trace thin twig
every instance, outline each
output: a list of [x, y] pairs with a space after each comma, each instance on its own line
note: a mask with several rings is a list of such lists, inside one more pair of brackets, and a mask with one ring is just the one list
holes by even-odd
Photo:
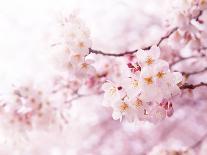
[[[116, 53], [118, 54], [114, 53], [106, 53], [102, 51], [98, 50], [96, 50], [89, 48], [89, 53], [99, 54], [105, 56], [110, 56], [119, 57], [132, 54], [137, 52], [138, 50], [124, 52], [122, 53]], [[149, 47], [147, 47], [146, 50], [151, 48], [151, 46]]]
[[189, 76], [203, 73], [207, 71], [207, 67], [205, 67], [205, 68], [201, 70], [188, 73], [184, 72], [182, 72], [183, 75], [188, 78]]
[[194, 84], [196, 85], [186, 83], [181, 86], [180, 85], [180, 89], [193, 89], [204, 86], [207, 86], [207, 83], [201, 82], [198, 84]]
[[195, 58], [199, 58], [201, 56], [191, 56], [187, 57], [179, 57], [181, 58], [177, 60], [172, 62], [172, 64], [171, 62], [169, 66], [171, 67], [175, 65], [180, 62], [191, 59]]
[[78, 94], [78, 93], [73, 97], [64, 103], [67, 103], [65, 104], [72, 103], [74, 101], [84, 97], [87, 97], [95, 95], [99, 95], [103, 93], [103, 91], [99, 91], [101, 92], [98, 92], [94, 94]]
[[[95, 50], [91, 48], [89, 48], [89, 53], [100, 54], [100, 55], [109, 56], [119, 57], [132, 54], [136, 53], [138, 50], [138, 49], [132, 51], [128, 51], [121, 53], [106, 53], [102, 51], [98, 50]], [[165, 40], [171, 36], [174, 32], [178, 30], [178, 27], [176, 27], [174, 28], [168, 32], [165, 36], [161, 37], [157, 44], [156, 45], [158, 46]], [[149, 50], [152, 46], [153, 45], [142, 48], [142, 50]]]
[[194, 19], [197, 21], [199, 21], [199, 17], [203, 14], [203, 11], [200, 10], [196, 18]]
[[[89, 53], [99, 54], [105, 56], [110, 56], [119, 57], [127, 55], [130, 55], [135, 53], [139, 50], [138, 49], [130, 51], [128, 51], [116, 54], [117, 53], [107, 53], [100, 50], [96, 50], [91, 48], [89, 48]], [[156, 45], [159, 46], [163, 41], [167, 39], [175, 32], [179, 29], [179, 27], [175, 27], [171, 29], [167, 34], [160, 38], [160, 39]], [[200, 11], [197, 16], [192, 19], [196, 19], [194, 20], [199, 21], [199, 17], [201, 16], [203, 12], [201, 11]], [[148, 46], [140, 49], [144, 50], [149, 50], [152, 46], [152, 45], [150, 46]]]
[[178, 27], [173, 28], [166, 36], [161, 37], [161, 38], [157, 44], [158, 47], [165, 39], [169, 38], [172, 34], [178, 30]]
[[207, 138], [207, 133], [206, 133], [200, 138], [202, 139], [200, 139], [188, 148], [187, 150], [190, 150], [195, 149], [201, 145], [203, 141]]

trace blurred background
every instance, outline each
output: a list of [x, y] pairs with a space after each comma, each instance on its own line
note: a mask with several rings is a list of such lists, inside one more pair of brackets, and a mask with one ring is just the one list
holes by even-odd
[[[54, 38], [57, 32], [56, 25], [61, 17], [69, 15], [70, 13], [77, 12], [89, 28], [91, 32], [91, 38], [93, 42], [92, 48], [107, 51], [115, 51], [119, 52], [123, 51], [136, 49], [139, 47], [150, 45], [158, 40], [165, 32], [165, 22], [170, 16], [172, 11], [169, 6], [171, 0], [67, 0], [7, 0], [0, 0], [0, 94], [8, 92], [12, 85], [20, 84], [26, 80], [34, 79], [38, 82], [48, 78], [56, 72], [48, 58], [50, 56], [51, 44], [57, 43]], [[188, 92], [182, 96], [174, 99], [175, 112], [173, 116], [164, 121], [157, 124], [151, 124], [147, 122], [131, 123], [114, 121], [111, 116], [111, 110], [101, 106], [102, 96], [94, 96], [84, 97], [74, 101], [71, 110], [69, 123], [61, 132], [55, 130], [39, 131], [23, 131], [20, 133], [8, 127], [9, 136], [7, 137], [1, 128], [0, 138], [1, 144], [0, 151], [0, 155], [29, 155], [31, 154], [40, 155], [140, 155], [149, 154], [161, 148], [178, 150], [192, 148], [197, 154], [201, 154], [202, 149], [203, 155], [207, 154], [207, 147], [204, 139], [201, 143], [197, 144], [207, 132], [207, 88], [198, 88], [192, 92]], [[207, 75], [203, 74], [199, 79], [206, 79]], [[26, 135], [21, 133], [26, 132]]]

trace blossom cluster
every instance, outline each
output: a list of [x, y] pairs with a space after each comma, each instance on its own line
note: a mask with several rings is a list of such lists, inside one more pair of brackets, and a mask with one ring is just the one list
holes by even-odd
[[[187, 46], [194, 50], [197, 50], [201, 48], [199, 47], [205, 47], [207, 46], [206, 42], [207, 38], [207, 32], [205, 31], [206, 27], [206, 23], [205, 19], [199, 19], [200, 16], [202, 16], [202, 12], [207, 9], [207, 1], [205, 0], [180, 0], [175, 2], [174, 10], [173, 14], [173, 18], [170, 22], [170, 25], [177, 26], [179, 29], [172, 36], [172, 40], [169, 41], [169, 44], [175, 49], [179, 49], [183, 48]], [[177, 9], [175, 12], [175, 8]]]
[[34, 87], [34, 85], [24, 85], [26, 86], [21, 86], [16, 88], [8, 95], [3, 97], [3, 102], [1, 108], [1, 117], [5, 117], [3, 122], [8, 124], [8, 122], [18, 127], [25, 128], [45, 127], [54, 122], [55, 122], [55, 111], [51, 105], [51, 103], [48, 99], [46, 94], [40, 89]]
[[94, 73], [95, 72], [95, 68], [91, 65], [93, 61], [86, 58], [86, 57], [89, 53], [89, 47], [90, 49], [92, 43], [90, 39], [90, 33], [84, 22], [79, 18], [75, 15], [72, 14], [72, 15], [67, 18], [65, 18], [62, 22], [62, 45], [63, 43], [67, 51], [63, 51], [67, 53], [66, 56], [66, 65], [69, 70], [74, 76], [82, 79]]
[[44, 130], [50, 128], [61, 128], [63, 124], [67, 124], [68, 116], [68, 112], [70, 107], [71, 106], [67, 104], [68, 96], [65, 96], [64, 90], [62, 89], [57, 90], [53, 88], [55, 85], [50, 86], [47, 82], [47, 88], [43, 88], [34, 82], [29, 82], [18, 86], [14, 86], [11, 91], [7, 94], [1, 95], [0, 106], [0, 116], [2, 119], [1, 125], [6, 126], [10, 125], [20, 130], [32, 130], [38, 128]]
[[116, 82], [108, 81], [102, 85], [105, 92], [104, 97], [104, 105], [108, 106], [113, 108], [113, 113], [112, 115], [115, 120], [125, 118], [129, 121], [147, 120], [154, 122], [162, 120], [167, 116], [171, 116], [173, 112], [173, 107], [171, 102], [171, 98], [176, 95], [180, 94], [180, 89], [178, 84], [182, 82], [182, 77], [181, 73], [177, 72], [172, 72], [170, 71], [168, 62], [165, 61], [159, 58], [160, 54], [160, 49], [156, 46], [152, 46], [150, 50], [138, 50], [137, 54], [137, 58], [138, 62], [134, 64], [127, 64], [131, 71], [131, 75], [119, 83], [115, 81]]

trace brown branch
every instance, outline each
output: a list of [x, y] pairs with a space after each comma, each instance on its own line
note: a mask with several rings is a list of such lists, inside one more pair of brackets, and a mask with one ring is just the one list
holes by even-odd
[[[106, 53], [102, 51], [98, 50], [96, 50], [89, 48], [89, 53], [99, 54], [105, 56], [110, 56], [119, 57], [132, 54], [137, 52], [138, 50], [131, 51], [127, 51], [122, 53], [116, 53], [118, 54], [114, 53]], [[151, 46], [149, 47], [147, 47], [146, 50], [151, 48]]]
[[[89, 48], [89, 55], [90, 53], [99, 54], [105, 56], [110, 56], [119, 57], [127, 55], [130, 55], [135, 53], [139, 50], [138, 49], [130, 51], [128, 51], [116, 54], [117, 53], [107, 53], [100, 50], [95, 50], [91, 48]], [[175, 27], [171, 29], [167, 34], [160, 38], [160, 39], [156, 45], [159, 46], [163, 41], [167, 39], [175, 32], [179, 29], [179, 27]], [[192, 19], [196, 19], [194, 20], [199, 21], [199, 17], [202, 15], [203, 11], [200, 11], [197, 16], [192, 18]], [[152, 46], [152, 45], [150, 46], [148, 46], [140, 49], [144, 50], [149, 50]]]
[[180, 89], [193, 89], [204, 86], [207, 86], [207, 83], [201, 82], [198, 84], [194, 84], [196, 85], [186, 83], [181, 86], [180, 85]]
[[200, 146], [207, 137], [207, 133], [205, 133], [199, 140], [189, 147], [188, 148], [186, 151], [190, 150], [195, 149]]
[[206, 67], [203, 69], [198, 71], [190, 72], [191, 73], [182, 72], [183, 76], [185, 76], [187, 78], [192, 75], [200, 74], [206, 72], [207, 71], [207, 67]]
[[161, 38], [157, 44], [158, 47], [162, 42], [168, 38], [175, 32], [178, 30], [178, 27], [173, 28], [167, 35], [166, 35], [162, 37]]
[[178, 63], [179, 63], [186, 60], [195, 58], [199, 58], [201, 56], [190, 56], [188, 57], [179, 57], [181, 58], [177, 60], [172, 62], [171, 64], [170, 62], [170, 66], [169, 64], [170, 68]]
[[[177, 58], [180, 58], [176, 60], [172, 62], [171, 62], [169, 66], [170, 66], [170, 68], [177, 64], [178, 63], [179, 63], [186, 60], [196, 58], [203, 58], [207, 55], [204, 53], [202, 53], [198, 55], [194, 55], [187, 57], [181, 57], [181, 56]], [[202, 47], [196, 50], [200, 51], [203, 50], [207, 50], [207, 47]]]
[[[100, 54], [100, 55], [109, 56], [119, 57], [132, 54], [136, 53], [138, 50], [138, 49], [132, 51], [128, 51], [121, 53], [116, 53], [118, 54], [114, 53], [106, 53], [102, 51], [98, 50], [95, 50], [91, 48], [89, 48], [89, 53]], [[157, 44], [156, 45], [158, 46], [165, 40], [171, 36], [174, 32], [178, 30], [178, 27], [176, 27], [174, 28], [168, 32], [165, 36], [161, 37]], [[152, 46], [153, 45], [142, 48], [142, 50], [149, 50]]]
[[200, 17], [203, 13], [204, 12], [200, 10], [198, 14], [195, 18], [196, 22], [197, 20], [198, 22]]
[[95, 95], [99, 95], [103, 93], [101, 90], [100, 92], [98, 92], [94, 94], [78, 94], [78, 93], [73, 97], [65, 102], [67, 104], [69, 104], [76, 100], [81, 99], [79, 98], [87, 97]]

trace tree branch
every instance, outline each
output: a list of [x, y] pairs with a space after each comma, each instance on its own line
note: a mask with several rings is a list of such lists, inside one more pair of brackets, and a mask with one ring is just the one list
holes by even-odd
[[[119, 57], [127, 55], [130, 55], [135, 53], [139, 50], [138, 49], [130, 51], [126, 51], [121, 53], [115, 54], [117, 53], [106, 53], [100, 50], [96, 50], [91, 48], [89, 48], [89, 55], [90, 53], [99, 54], [105, 56], [110, 56]], [[159, 46], [163, 41], [167, 39], [175, 32], [179, 29], [179, 27], [175, 27], [171, 29], [167, 34], [160, 38], [160, 39], [156, 45]], [[199, 17], [202, 15], [203, 11], [200, 11], [196, 17], [195, 17], [191, 19], [196, 19], [194, 20], [199, 21]], [[142, 50], [149, 50], [152, 46], [153, 45], [142, 48]]]
[[68, 104], [72, 103], [74, 101], [84, 97], [87, 97], [95, 95], [99, 95], [103, 93], [101, 90], [100, 92], [98, 92], [94, 94], [78, 94], [78, 93], [73, 97], [64, 103]]
[[200, 138], [202, 139], [200, 139], [188, 148], [186, 151], [189, 150], [195, 149], [200, 146], [207, 137], [207, 133], [206, 133]]
[[[138, 50], [138, 49], [132, 51], [128, 51], [121, 53], [106, 53], [102, 51], [98, 50], [95, 50], [91, 48], [89, 48], [89, 53], [100, 54], [100, 55], [109, 56], [119, 57], [132, 54], [136, 53]], [[174, 27], [176, 28], [171, 29], [165, 36], [161, 37], [157, 44], [156, 45], [158, 46], [165, 40], [171, 36], [174, 32], [178, 30], [178, 27]], [[142, 50], [149, 50], [152, 46], [153, 45], [142, 48]]]
[[199, 17], [203, 14], [203, 11], [200, 10], [198, 14], [195, 18], [196, 21], [199, 21]]
[[195, 58], [199, 58], [201, 56], [190, 56], [188, 57], [179, 57], [181, 58], [177, 60], [172, 62], [171, 64], [170, 62], [170, 66], [169, 64], [170, 68], [178, 63], [186, 60]]
[[181, 86], [180, 85], [180, 89], [193, 89], [204, 86], [207, 86], [207, 83], [203, 82], [198, 83], [200, 84], [194, 84], [196, 85], [186, 83]]
[[206, 67], [203, 69], [198, 71], [190, 72], [191, 73], [182, 72], [183, 76], [185, 76], [187, 78], [192, 75], [200, 74], [206, 72], [207, 71], [207, 67]]

